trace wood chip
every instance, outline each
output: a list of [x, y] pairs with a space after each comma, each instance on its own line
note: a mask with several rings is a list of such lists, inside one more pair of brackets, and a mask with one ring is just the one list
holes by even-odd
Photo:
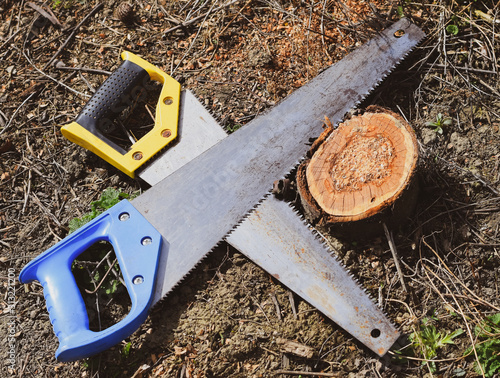
[[282, 352], [286, 353], [290, 353], [300, 357], [311, 359], [314, 355], [314, 349], [308, 346], [295, 341], [290, 340], [282, 338], [279, 338], [275, 340], [277, 344], [280, 348]]

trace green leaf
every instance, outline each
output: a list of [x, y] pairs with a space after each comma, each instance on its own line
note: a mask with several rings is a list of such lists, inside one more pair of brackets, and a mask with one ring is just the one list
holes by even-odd
[[397, 13], [400, 18], [404, 17], [405, 16], [404, 11], [402, 6], [398, 6], [397, 9]]
[[75, 218], [71, 220], [70, 221], [68, 226], [69, 228], [69, 232], [71, 233], [75, 231], [90, 221], [94, 218], [91, 214], [87, 214], [80, 218]]
[[128, 358], [129, 354], [130, 354], [131, 346], [131, 342], [129, 342], [123, 346], [123, 348], [122, 352], [124, 357], [127, 358]]
[[496, 358], [497, 359], [494, 359], [488, 368], [486, 373], [488, 377], [492, 377], [500, 368], [500, 359]]
[[99, 200], [92, 202], [91, 208], [96, 211], [100, 211], [98, 210], [104, 211], [110, 208], [119, 202], [123, 199], [129, 197], [128, 194], [122, 192], [113, 188], [106, 188], [100, 196]]
[[75, 231], [98, 216], [102, 213], [110, 208], [119, 202], [123, 199], [131, 197], [130, 199], [134, 198], [136, 195], [131, 196], [116, 189], [110, 187], [105, 189], [102, 193], [99, 199], [91, 203], [91, 211], [80, 218], [75, 218], [69, 221], [69, 234]]
[[[420, 353], [425, 360], [431, 360], [437, 356], [437, 350], [442, 347], [448, 344], [454, 344], [453, 339], [464, 332], [461, 328], [451, 333], [442, 332], [438, 331], [434, 325], [430, 323], [432, 319], [424, 318], [420, 327], [420, 330], [411, 334], [409, 338], [412, 343], [412, 348], [416, 353]], [[437, 368], [435, 361], [424, 361], [423, 365], [427, 364], [431, 372], [435, 372]]]
[[438, 342], [438, 346], [442, 346], [446, 344], [453, 344], [455, 343], [451, 340], [454, 338], [464, 333], [465, 332], [461, 329], [458, 329], [453, 332], [442, 337], [440, 341]]
[[457, 368], [453, 370], [452, 373], [454, 377], [465, 377], [466, 375], [466, 371], [464, 369], [460, 368]]
[[445, 117], [442, 113], [438, 113], [435, 121], [427, 121], [424, 126], [431, 127], [435, 127], [435, 132], [439, 134], [443, 134], [443, 126], [450, 126], [452, 123], [452, 119], [448, 117]]
[[112, 284], [108, 287], [107, 287], [105, 291], [107, 295], [111, 295], [115, 293], [116, 292], [118, 287], [120, 283], [118, 280], [114, 280], [110, 283]]
[[459, 33], [459, 29], [457, 25], [451, 24], [446, 27], [446, 30], [449, 34], [456, 35]]
[[[486, 377], [493, 377], [500, 369], [500, 340], [498, 336], [500, 333], [500, 313], [486, 317], [480, 324], [478, 324], [474, 329], [476, 336], [482, 340], [475, 344], [475, 348], [477, 353], [480, 366], [479, 366], [476, 360], [474, 367], [477, 373], [481, 375], [481, 367]], [[464, 355], [469, 355], [472, 351], [472, 345], [464, 353]]]
[[499, 314], [495, 314], [487, 317], [483, 322], [475, 327], [475, 334], [479, 337], [487, 338], [491, 336], [491, 334], [495, 334], [500, 333], [500, 312]]
[[437, 368], [436, 363], [433, 361], [429, 361], [428, 363], [430, 372], [432, 373], [436, 372]]
[[488, 317], [487, 316], [488, 321], [500, 327], [500, 313], [499, 313], [492, 315]]

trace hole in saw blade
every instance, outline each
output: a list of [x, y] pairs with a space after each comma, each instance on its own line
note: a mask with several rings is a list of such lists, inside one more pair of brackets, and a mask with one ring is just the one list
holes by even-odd
[[405, 31], [401, 29], [400, 29], [398, 30], [394, 33], [394, 36], [397, 38], [399, 38], [405, 35]]
[[373, 329], [370, 334], [372, 336], [370, 337], [376, 338], [380, 337], [381, 333], [382, 332], [378, 329]]
[[100, 130], [106, 137], [128, 152], [133, 144], [139, 140], [154, 127], [156, 107], [160, 97], [162, 87], [157, 81], [148, 80], [147, 85], [141, 86], [134, 90], [134, 96], [128, 99], [126, 106], [116, 118], [112, 119], [110, 123], [106, 123], [106, 128]]
[[111, 244], [105, 241], [95, 243], [75, 259], [72, 265], [72, 272], [79, 288], [85, 304], [89, 321], [89, 329], [92, 331], [101, 331], [115, 324], [125, 317], [130, 312], [131, 306], [131, 300], [125, 285], [115, 253]]

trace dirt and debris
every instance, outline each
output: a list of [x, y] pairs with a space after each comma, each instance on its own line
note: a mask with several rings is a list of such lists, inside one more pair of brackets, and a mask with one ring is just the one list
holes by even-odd
[[[5, 293], [0, 300], [2, 345], [0, 364], [1, 376], [264, 377], [278, 376], [415, 377], [454, 377], [493, 376], [496, 372], [477, 369], [478, 349], [474, 330], [486, 317], [500, 312], [498, 285], [499, 252], [500, 160], [499, 4], [492, 1], [440, 1], [416, 3], [387, 0], [362, 1], [246, 0], [130, 1], [131, 9], [116, 0], [94, 1], [55, 0], [24, 2], [7, 0], [0, 3], [0, 276]], [[258, 267], [223, 243], [168, 297], [155, 308], [140, 329], [117, 346], [93, 358], [62, 364], [53, 357], [58, 345], [46, 309], [41, 284], [20, 284], [17, 278], [23, 266], [67, 235], [69, 221], [90, 211], [90, 206], [109, 186], [128, 194], [146, 191], [147, 185], [131, 178], [62, 137], [60, 126], [72, 121], [99, 86], [120, 65], [120, 53], [126, 49], [155, 64], [195, 93], [227, 131], [234, 132], [404, 15], [426, 31], [428, 37], [360, 106], [380, 105], [402, 115], [415, 129], [421, 149], [421, 193], [415, 215], [407, 225], [392, 229], [397, 255], [392, 254], [384, 234], [367, 240], [343, 241], [341, 235], [327, 236], [339, 258], [379, 304], [404, 335], [390, 353], [380, 359]], [[436, 348], [434, 356], [422, 353], [414, 336], [431, 324], [440, 336], [463, 330], [451, 343]], [[302, 346], [300, 354], [283, 347], [283, 340]], [[109, 315], [116, 320], [125, 314], [118, 305]], [[99, 302], [119, 301], [112, 291]], [[397, 272], [394, 259], [398, 257], [403, 276]], [[149, 127], [154, 121], [147, 115], [145, 122]]]

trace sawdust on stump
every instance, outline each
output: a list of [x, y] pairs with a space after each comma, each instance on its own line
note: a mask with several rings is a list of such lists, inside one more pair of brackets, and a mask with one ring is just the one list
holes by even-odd
[[314, 224], [321, 227], [328, 227], [330, 231], [340, 231], [342, 236], [351, 237], [370, 236], [382, 230], [382, 222], [396, 226], [405, 221], [411, 213], [415, 203], [417, 186], [414, 179], [418, 158], [418, 146], [412, 127], [398, 115], [388, 110], [371, 106], [363, 113], [340, 124], [336, 131], [326, 119], [326, 129], [313, 145], [309, 154], [309, 158], [300, 165], [297, 176], [297, 185], [306, 216]]

